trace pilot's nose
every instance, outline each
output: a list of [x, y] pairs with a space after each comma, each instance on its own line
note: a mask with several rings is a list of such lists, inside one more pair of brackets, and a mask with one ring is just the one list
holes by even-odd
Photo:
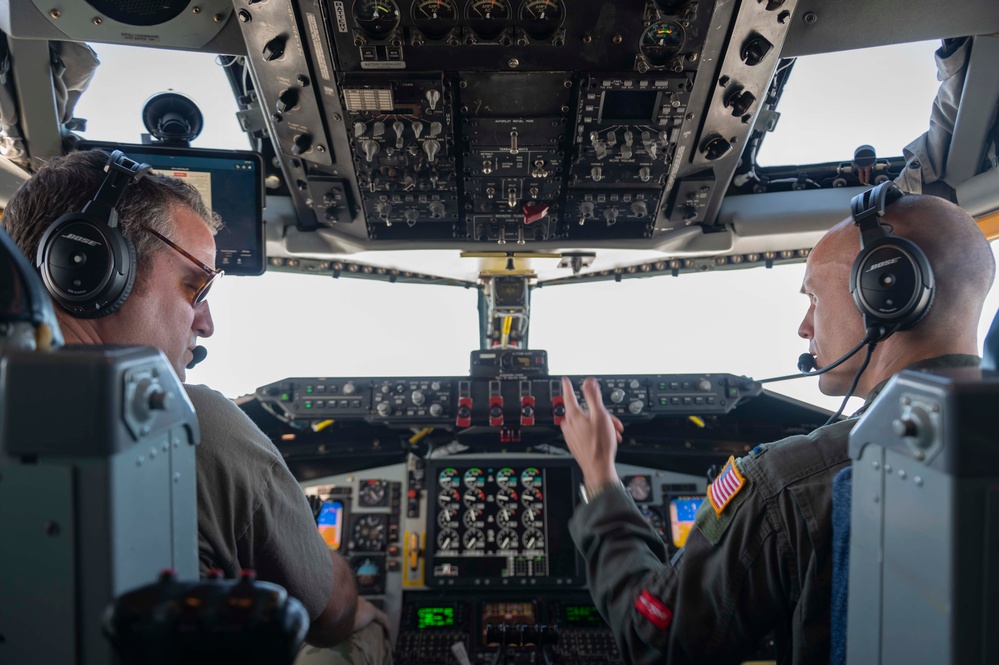
[[810, 305], [798, 329], [798, 335], [804, 339], [809, 340], [813, 338], [814, 334], [813, 323], [814, 309], [814, 305]]
[[192, 326], [192, 328], [198, 336], [204, 338], [211, 337], [214, 332], [214, 324], [210, 310], [210, 307], [207, 301], [198, 306]]

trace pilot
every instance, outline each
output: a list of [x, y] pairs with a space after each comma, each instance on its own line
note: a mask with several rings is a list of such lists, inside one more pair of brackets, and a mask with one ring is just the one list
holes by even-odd
[[[595, 603], [608, 622], [627, 661], [638, 663], [736, 663], [755, 653], [766, 635], [773, 634], [779, 663], [829, 663], [832, 645], [830, 636], [832, 557], [831, 499], [835, 474], [849, 464], [848, 436], [858, 417], [899, 370], [978, 366], [977, 326], [985, 298], [995, 276], [995, 263], [989, 244], [971, 217], [958, 207], [936, 197], [906, 195], [887, 208], [884, 219], [897, 235], [915, 242], [928, 257], [937, 281], [936, 297], [926, 317], [910, 329], [893, 334], [877, 345], [855, 392], [866, 400], [862, 409], [851, 418], [819, 428], [810, 433], [759, 446], [742, 459], [731, 459], [715, 478], [683, 549], [669, 561], [664, 545], [625, 492], [613, 465], [622, 426], [604, 407], [596, 380], [588, 378], [582, 389], [588, 408], [581, 409], [568, 382], [562, 379], [567, 411], [561, 431], [583, 472], [587, 503], [579, 506], [570, 523], [573, 539], [587, 562], [588, 583]], [[850, 218], [831, 228], [809, 255], [801, 290], [810, 304], [798, 331], [819, 369], [846, 354], [865, 334], [863, 318], [853, 301], [848, 282], [860, 246], [860, 232]], [[821, 391], [828, 395], [846, 395], [863, 362], [863, 352], [818, 378]]]
[[[185, 386], [199, 418], [201, 442], [196, 451], [199, 556], [202, 574], [216, 567], [228, 577], [238, 577], [242, 569], [254, 569], [259, 579], [278, 583], [303, 604], [312, 619], [307, 644], [300, 657], [316, 663], [390, 662], [391, 656], [385, 633], [389, 628], [386, 615], [357, 594], [350, 567], [341, 556], [330, 551], [319, 534], [307, 499], [276, 448], [242, 411], [222, 395], [203, 386]], [[120, 229], [136, 248], [136, 279], [130, 294], [118, 310], [99, 318], [77, 318], [56, 305], [57, 317], [67, 344], [149, 345], [161, 350], [182, 381], [198, 339], [212, 336], [215, 327], [205, 296], [216, 275], [214, 236], [222, 224], [193, 188], [173, 178], [150, 174], [126, 188], [117, 209]], [[43, 232], [60, 215], [81, 210], [99, 189], [109, 156], [97, 150], [70, 154], [47, 163], [12, 196], [0, 221], [24, 254], [33, 260]]]

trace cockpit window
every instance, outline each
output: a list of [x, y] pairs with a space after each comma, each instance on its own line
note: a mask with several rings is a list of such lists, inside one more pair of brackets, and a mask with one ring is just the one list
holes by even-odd
[[901, 157], [903, 147], [927, 130], [932, 103], [938, 89], [934, 52], [940, 45], [939, 40], [799, 57], [795, 62], [776, 109], [781, 114], [775, 130], [764, 137], [757, 156], [757, 165], [764, 166], [850, 161], [855, 148], [865, 144], [872, 145], [879, 157]]
[[204, 116], [204, 127], [200, 136], [192, 142], [192, 147], [245, 150], [251, 147], [247, 136], [240, 127], [236, 119], [237, 105], [222, 67], [231, 60], [230, 56], [104, 44], [91, 44], [101, 62], [89, 87], [76, 106], [75, 117], [87, 119], [86, 131], [77, 132], [88, 141], [109, 141], [140, 144], [141, 134], [148, 133], [142, 122], [142, 108], [151, 96], [168, 90], [181, 93], [193, 99]]

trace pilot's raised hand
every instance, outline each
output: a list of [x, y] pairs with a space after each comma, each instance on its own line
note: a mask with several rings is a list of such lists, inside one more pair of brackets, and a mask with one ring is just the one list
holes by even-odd
[[565, 405], [565, 417], [561, 425], [562, 432], [570, 451], [582, 470], [587, 494], [593, 496], [606, 487], [620, 482], [614, 463], [618, 445], [622, 439], [623, 426], [620, 420], [609, 412], [604, 405], [598, 383], [594, 377], [586, 378], [581, 389], [588, 408], [583, 409], [577, 400], [570, 381], [562, 377], [562, 392]]

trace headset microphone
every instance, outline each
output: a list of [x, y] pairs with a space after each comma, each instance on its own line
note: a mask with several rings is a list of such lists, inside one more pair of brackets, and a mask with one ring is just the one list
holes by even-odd
[[806, 375], [816, 369], [814, 357], [809, 353], [804, 353], [799, 356], [797, 366], [802, 375]]
[[190, 370], [205, 359], [208, 353], [206, 348], [202, 346], [196, 346], [192, 351], [192, 360], [186, 365], [186, 369]]

